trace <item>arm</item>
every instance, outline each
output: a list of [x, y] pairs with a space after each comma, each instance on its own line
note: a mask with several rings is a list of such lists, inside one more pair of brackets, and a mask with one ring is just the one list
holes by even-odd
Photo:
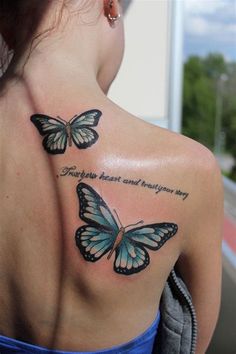
[[197, 354], [202, 354], [206, 351], [211, 339], [217, 320], [220, 306], [221, 288], [221, 247], [222, 231], [223, 209], [223, 194], [222, 189], [221, 174], [213, 156], [208, 154], [207, 164], [200, 169], [197, 173], [197, 178], [199, 182], [199, 187], [195, 186], [196, 195], [193, 199], [192, 204], [190, 209], [192, 214], [189, 220], [185, 237], [186, 238], [181, 256], [178, 261], [177, 266], [191, 294], [196, 311], [198, 324]]

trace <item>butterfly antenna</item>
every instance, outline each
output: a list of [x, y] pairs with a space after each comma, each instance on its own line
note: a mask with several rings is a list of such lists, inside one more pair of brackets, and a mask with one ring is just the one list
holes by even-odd
[[79, 116], [76, 114], [69, 120], [69, 122], [70, 124], [73, 120], [74, 119]]
[[123, 226], [116, 211], [117, 210], [113, 209], [114, 213], [115, 213], [118, 220], [121, 226], [122, 228]]
[[57, 116], [58, 119], [64, 123], [66, 123], [66, 121], [59, 116]]
[[145, 222], [142, 220], [134, 224], [127, 225], [125, 228], [132, 226], [135, 226], [139, 224], [143, 224]]

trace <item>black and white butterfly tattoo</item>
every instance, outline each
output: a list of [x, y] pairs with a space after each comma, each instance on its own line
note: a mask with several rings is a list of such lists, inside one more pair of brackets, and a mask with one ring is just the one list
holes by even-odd
[[95, 143], [98, 139], [99, 135], [92, 127], [98, 126], [99, 119], [102, 114], [99, 110], [94, 109], [85, 112], [79, 115], [76, 115], [68, 122], [59, 117], [55, 118], [42, 114], [35, 114], [31, 116], [31, 122], [35, 125], [39, 132], [44, 138], [42, 143], [44, 148], [48, 153], [53, 154], [61, 154], [65, 152], [67, 145], [72, 146], [72, 140], [78, 149], [85, 149], [89, 147]]
[[165, 243], [168, 240], [176, 234], [178, 230], [177, 224], [168, 222], [149, 224], [127, 230], [127, 228], [144, 223], [142, 221], [123, 227], [115, 211], [118, 223], [113, 214], [105, 202], [97, 192], [91, 187], [84, 183], [79, 183], [77, 187], [77, 191], [80, 207], [79, 216], [86, 224], [77, 229], [75, 236], [76, 244], [85, 260], [91, 262], [96, 262], [106, 254], [108, 261], [115, 253], [113, 268], [115, 272], [124, 275], [131, 275], [140, 272], [148, 266], [150, 261], [148, 250], [156, 251], [160, 249]]

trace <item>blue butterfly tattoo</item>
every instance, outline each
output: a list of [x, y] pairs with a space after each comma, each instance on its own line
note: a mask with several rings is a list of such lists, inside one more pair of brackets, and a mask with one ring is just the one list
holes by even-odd
[[102, 114], [99, 110], [94, 109], [85, 112], [80, 115], [76, 115], [68, 122], [59, 117], [55, 118], [42, 114], [35, 114], [31, 116], [31, 122], [35, 125], [39, 132], [44, 138], [42, 143], [44, 148], [48, 153], [53, 154], [61, 154], [65, 152], [68, 141], [70, 147], [72, 144], [72, 140], [78, 149], [84, 149], [89, 147], [95, 143], [99, 137], [97, 132], [91, 128], [97, 126], [99, 119]]
[[[143, 221], [124, 227], [122, 225], [119, 227], [112, 213], [104, 201], [94, 189], [85, 183], [79, 183], [77, 187], [77, 192], [79, 200], [80, 209], [79, 214], [80, 218], [88, 224], [77, 229], [75, 236], [76, 244], [85, 260], [91, 262], [95, 262], [108, 253], [107, 258], [109, 260], [115, 251], [115, 258], [113, 266], [114, 271], [119, 274], [128, 275], [140, 272], [148, 266], [150, 262], [149, 255], [147, 249], [155, 251], [161, 248], [167, 240], [174, 236], [177, 232], [178, 228], [177, 224], [165, 222], [147, 225], [126, 230], [129, 227], [143, 223]], [[120, 224], [121, 224], [117, 214], [114, 210]]]

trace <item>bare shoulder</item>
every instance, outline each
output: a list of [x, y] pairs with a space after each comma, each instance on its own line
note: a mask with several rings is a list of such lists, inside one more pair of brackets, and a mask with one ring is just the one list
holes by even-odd
[[[118, 124], [120, 124], [119, 128], [114, 127], [115, 132], [120, 131], [119, 138], [120, 143], [120, 137], [124, 137], [124, 141], [129, 141], [130, 152], [134, 148], [136, 155], [146, 160], [145, 164], [147, 167], [147, 160], [149, 160], [152, 166], [149, 166], [153, 173], [159, 173], [164, 169], [166, 178], [174, 180], [178, 183], [182, 184], [190, 189], [195, 200], [201, 201], [211, 194], [220, 193], [221, 188], [221, 175], [219, 167], [213, 153], [207, 148], [201, 144], [185, 136], [160, 127], [156, 126], [129, 114], [121, 109], [121, 119]], [[129, 145], [124, 142], [126, 148]]]
[[[136, 120], [136, 124], [141, 126], [141, 135], [146, 144], [151, 147], [152, 151], [158, 156], [165, 155], [172, 164], [177, 164], [182, 168], [178, 171], [187, 173], [186, 177], [194, 174], [195, 177], [200, 183], [203, 178], [206, 184], [206, 177], [211, 178], [219, 179], [220, 175], [220, 170], [216, 159], [213, 153], [208, 148], [196, 141], [181, 134], [173, 132], [167, 129], [159, 127], [141, 120], [139, 118], [139, 124]], [[137, 126], [136, 133], [137, 135], [139, 131]]]
[[165, 141], [166, 145], [170, 152], [172, 151], [185, 157], [186, 162], [188, 162], [189, 166], [199, 168], [203, 170], [203, 171], [208, 170], [218, 170], [218, 164], [213, 153], [206, 147], [200, 143], [188, 137], [181, 134], [170, 131], [170, 130], [158, 127], [155, 127], [155, 132], [156, 138], [161, 138], [161, 141]]
[[189, 176], [194, 187], [197, 191], [197, 195], [204, 199], [209, 200], [209, 198], [216, 194], [222, 193], [222, 182], [221, 171], [217, 161], [213, 153], [208, 148], [196, 141], [180, 134], [169, 132], [171, 134], [173, 142], [175, 139], [175, 151], [177, 151], [177, 146], [179, 146], [178, 150], [184, 162], [185, 166], [184, 170], [186, 173], [186, 177]]
[[195, 215], [208, 216], [211, 210], [217, 212], [217, 207], [222, 213], [223, 198], [223, 194], [221, 170], [213, 153], [208, 148], [194, 140], [180, 134], [175, 133], [165, 129], [157, 128], [156, 137], [161, 136], [161, 141], [165, 142], [167, 151], [169, 152], [170, 160], [174, 167], [175, 172], [174, 177], [181, 180], [184, 185], [191, 193], [190, 202]]
[[168, 151], [169, 155], [175, 157], [175, 159], [173, 159], [173, 163], [177, 163], [181, 168], [179, 171], [185, 172], [185, 177], [194, 177], [194, 183], [201, 183], [205, 184], [214, 181], [221, 180], [221, 175], [219, 166], [217, 161], [213, 153], [206, 147], [200, 143], [181, 134], [176, 133], [169, 130], [157, 127], [152, 131], [156, 133], [154, 139], [158, 145], [158, 140], [162, 145], [162, 149]]
[[[210, 150], [201, 144], [187, 137], [153, 125], [145, 122], [139, 122], [138, 124], [142, 125], [141, 134], [145, 141], [147, 154], [147, 159], [150, 155], [154, 164], [154, 173], [160, 174], [170, 185], [180, 188], [188, 192], [187, 207], [183, 208], [183, 217], [186, 221], [186, 233], [193, 235], [192, 229], [197, 227], [200, 231], [199, 221], [206, 222], [218, 223], [219, 226], [222, 218], [223, 195], [222, 180], [220, 168], [214, 155]], [[135, 129], [136, 133], [138, 134], [139, 129]]]

